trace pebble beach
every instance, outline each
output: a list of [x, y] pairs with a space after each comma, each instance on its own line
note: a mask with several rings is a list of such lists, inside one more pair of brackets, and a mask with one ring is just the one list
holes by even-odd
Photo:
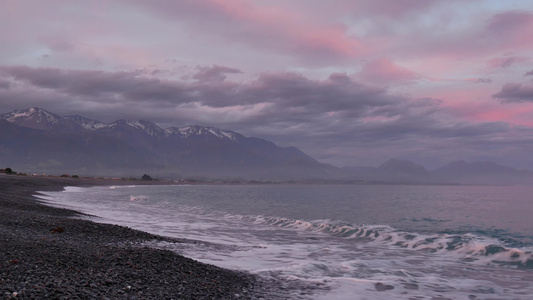
[[195, 243], [196, 241], [170, 239], [116, 225], [96, 223], [86, 219], [78, 218], [82, 215], [75, 211], [47, 206], [41, 203], [35, 196], [38, 191], [60, 191], [66, 186], [118, 185], [122, 182], [98, 179], [18, 176], [0, 175], [0, 298], [7, 299], [283, 299], [287, 296], [281, 284], [245, 272], [229, 270], [198, 262], [170, 251], [143, 247], [143, 242], [161, 240], [176, 243]]

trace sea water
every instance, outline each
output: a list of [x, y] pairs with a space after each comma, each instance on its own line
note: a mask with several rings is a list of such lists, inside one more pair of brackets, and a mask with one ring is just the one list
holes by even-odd
[[46, 192], [43, 198], [50, 204], [73, 209], [99, 217], [94, 221], [118, 224], [164, 236], [204, 241], [199, 243], [147, 243], [153, 247], [169, 249], [199, 261], [227, 268], [242, 270], [292, 283], [291, 299], [533, 299], [533, 187], [503, 186], [404, 186], [382, 185], [170, 185], [158, 186], [67, 187], [64, 192]]

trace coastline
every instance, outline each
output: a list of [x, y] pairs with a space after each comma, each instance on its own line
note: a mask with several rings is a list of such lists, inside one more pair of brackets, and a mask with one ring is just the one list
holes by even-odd
[[80, 178], [34, 177], [2, 175], [0, 179], [0, 295], [5, 298], [29, 299], [38, 298], [51, 298], [64, 299], [68, 298], [129, 299], [274, 299], [287, 297], [280, 284], [245, 272], [229, 270], [198, 262], [170, 251], [140, 246], [143, 241], [162, 240], [184, 243], [192, 241], [170, 239], [116, 225], [97, 223], [75, 217], [83, 215], [73, 210], [45, 206], [34, 196], [39, 191], [60, 191], [66, 186], [85, 186], [131, 184], [159, 184], [155, 182], [138, 182]]

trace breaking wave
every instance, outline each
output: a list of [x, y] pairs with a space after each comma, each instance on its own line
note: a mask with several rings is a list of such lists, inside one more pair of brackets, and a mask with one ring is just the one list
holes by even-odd
[[533, 269], [533, 247], [513, 247], [501, 240], [472, 233], [462, 233], [458, 234], [446, 233], [428, 234], [402, 231], [387, 225], [356, 225], [346, 224], [341, 221], [329, 220], [318, 220], [308, 221], [295, 219], [257, 215], [253, 216], [247, 216], [215, 211], [207, 212], [198, 207], [182, 206], [180, 210], [188, 210], [192, 212], [221, 217], [251, 223], [257, 226], [270, 226], [294, 230], [306, 231], [359, 242], [377, 244], [384, 246], [445, 255], [453, 255], [463, 261], [472, 263], [506, 265], [520, 268]]
[[295, 229], [322, 233], [347, 239], [352, 239], [391, 246], [398, 247], [431, 253], [456, 254], [463, 260], [467, 262], [475, 262], [513, 265], [524, 268], [533, 269], [533, 250], [525, 250], [506, 246], [503, 242], [489, 237], [484, 237], [469, 233], [463, 234], [450, 234], [446, 233], [436, 234], [424, 234], [400, 231], [389, 226], [381, 225], [364, 225], [360, 226], [333, 224], [328, 220], [306, 221], [272, 217], [256, 217], [256, 223]]

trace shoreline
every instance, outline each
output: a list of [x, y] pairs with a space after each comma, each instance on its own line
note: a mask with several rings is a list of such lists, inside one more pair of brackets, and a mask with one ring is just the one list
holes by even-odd
[[185, 240], [171, 239], [116, 225], [98, 223], [75, 217], [84, 215], [72, 210], [47, 206], [34, 196], [40, 191], [61, 191], [66, 186], [127, 185], [136, 184], [160, 184], [156, 182], [117, 181], [105, 179], [41, 177], [2, 175], [0, 179], [0, 295], [5, 298], [27, 299], [40, 298], [50, 298], [65, 299], [69, 298], [128, 299], [266, 299], [287, 298], [287, 290], [278, 282], [274, 282], [246, 272], [223, 269], [212, 265], [201, 263], [173, 252], [141, 246], [141, 242], [161, 240], [177, 243], [195, 242]]

